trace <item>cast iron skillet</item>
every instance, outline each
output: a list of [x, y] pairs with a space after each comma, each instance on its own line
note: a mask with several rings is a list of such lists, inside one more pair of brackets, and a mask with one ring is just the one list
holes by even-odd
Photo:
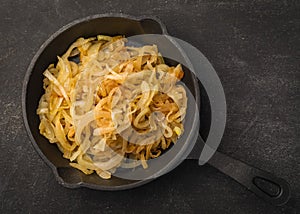
[[[103, 180], [94, 174], [90, 175], [85, 175], [77, 170], [69, 166], [69, 161], [63, 158], [60, 152], [55, 145], [51, 144], [40, 134], [38, 129], [39, 121], [36, 111], [40, 97], [43, 93], [43, 72], [49, 64], [56, 62], [56, 56], [63, 54], [69, 45], [81, 36], [88, 37], [94, 36], [99, 34], [114, 35], [125, 35], [126, 37], [143, 34], [163, 34], [167, 35], [167, 31], [165, 27], [157, 18], [141, 17], [138, 18], [126, 15], [114, 14], [104, 14], [102, 15], [90, 16], [80, 20], [77, 20], [63, 27], [49, 38], [41, 47], [30, 63], [23, 83], [22, 100], [23, 119], [29, 136], [34, 147], [39, 154], [52, 170], [58, 182], [62, 185], [69, 188], [87, 187], [92, 189], [103, 190], [121, 190], [137, 187], [151, 181], [153, 179], [141, 180], [130, 180], [113, 177], [109, 180]], [[208, 163], [234, 179], [267, 201], [275, 205], [281, 205], [286, 203], [290, 196], [290, 188], [288, 183], [284, 180], [262, 170], [250, 166], [240, 161], [236, 160], [218, 152], [217, 151]], [[211, 127], [211, 107], [210, 98], [206, 92], [205, 88], [197, 78], [185, 67], [185, 76], [183, 80], [191, 92], [198, 106], [201, 98], [200, 119], [200, 128], [199, 132], [192, 129], [199, 128], [195, 125], [199, 119], [188, 114], [186, 119], [188, 124], [192, 125], [190, 130], [186, 135], [184, 139], [187, 143], [198, 137], [196, 145], [187, 159], [198, 159], [208, 134], [213, 127]], [[168, 44], [184, 58], [186, 56], [183, 50], [173, 41]], [[170, 162], [169, 170], [181, 163], [181, 159], [176, 156]], [[189, 152], [184, 142], [182, 146], [177, 148], [179, 154]], [[198, 108], [192, 106], [190, 112], [194, 111]], [[168, 63], [174, 63], [171, 59]], [[176, 151], [176, 147], [170, 149]]]

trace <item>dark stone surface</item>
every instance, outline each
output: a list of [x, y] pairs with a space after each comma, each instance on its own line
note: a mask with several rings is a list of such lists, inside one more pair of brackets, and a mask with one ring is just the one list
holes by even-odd
[[[1, 171], [0, 182], [0, 213], [81, 213], [89, 211], [103, 213], [249, 213], [295, 213], [299, 205], [300, 179], [299, 168], [299, 144], [300, 134], [299, 125], [300, 78], [299, 74], [300, 64], [299, 38], [300, 32], [300, 8], [299, 1], [206, 1], [177, 0], [173, 1], [71, 1], [47, 0], [17, 1], [1, 0], [0, 5], [0, 71], [0, 144], [1, 158], [0, 167]], [[166, 24], [171, 35], [186, 40], [201, 50], [213, 64], [223, 84], [227, 100], [228, 110], [228, 120], [220, 151], [286, 179], [291, 185], [293, 193], [290, 203], [282, 207], [274, 207], [261, 200], [231, 179], [209, 166], [198, 167], [196, 161], [186, 161], [170, 173], [140, 188], [117, 192], [104, 192], [85, 189], [70, 190], [59, 185], [55, 180], [51, 171], [35, 152], [29, 141], [22, 123], [21, 102], [22, 81], [31, 59], [40, 46], [51, 34], [72, 20], [94, 14], [107, 12], [124, 13], [135, 15], [156, 15]]]

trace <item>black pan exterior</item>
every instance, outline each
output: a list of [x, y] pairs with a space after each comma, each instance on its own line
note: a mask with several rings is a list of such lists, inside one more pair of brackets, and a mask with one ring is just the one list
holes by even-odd
[[[46, 138], [39, 133], [39, 118], [36, 112], [39, 100], [44, 92], [43, 87], [43, 71], [47, 68], [50, 63], [55, 63], [58, 55], [62, 55], [71, 44], [78, 38], [83, 36], [88, 37], [94, 36], [99, 34], [114, 35], [125, 35], [126, 37], [143, 34], [168, 34], [165, 27], [156, 17], [134, 17], [126, 15], [113, 14], [98, 15], [90, 16], [83, 19], [77, 20], [63, 27], [49, 38], [40, 48], [32, 60], [29, 66], [23, 83], [22, 100], [23, 119], [29, 136], [34, 147], [39, 154], [52, 170], [59, 183], [66, 187], [71, 188], [86, 187], [101, 190], [120, 190], [134, 188], [151, 181], [151, 179], [134, 181], [113, 177], [108, 180], [101, 179], [95, 173], [91, 175], [85, 175], [79, 171], [69, 166], [69, 160], [63, 158], [61, 153], [55, 144], [50, 144]], [[197, 102], [199, 102], [200, 95], [198, 81], [191, 73], [185, 77], [189, 83], [189, 88], [192, 92]], [[174, 46], [177, 50], [181, 51], [175, 44]]]

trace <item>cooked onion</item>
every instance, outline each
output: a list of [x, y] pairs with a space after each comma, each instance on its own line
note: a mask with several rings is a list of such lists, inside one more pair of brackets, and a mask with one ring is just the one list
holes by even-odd
[[[70, 165], [86, 174], [97, 173], [101, 178], [109, 179], [118, 167], [127, 168], [133, 168], [140, 165], [144, 168], [148, 167], [147, 159], [157, 157], [181, 136], [183, 132], [183, 120], [186, 114], [187, 100], [185, 88], [177, 82], [185, 75], [180, 64], [175, 67], [165, 64], [155, 44], [141, 47], [130, 47], [125, 45], [126, 39], [120, 36], [114, 37], [99, 35], [88, 39], [80, 38], [71, 45], [64, 55], [58, 58], [58, 65], [51, 64], [44, 72], [44, 84], [45, 94], [41, 97], [37, 111], [40, 118], [40, 133], [46, 137], [52, 143], [56, 143], [65, 158], [71, 161]], [[72, 61], [73, 57], [79, 57], [79, 64]]]

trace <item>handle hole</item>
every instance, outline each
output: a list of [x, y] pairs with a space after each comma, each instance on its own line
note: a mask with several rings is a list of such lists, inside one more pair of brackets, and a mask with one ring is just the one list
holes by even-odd
[[257, 177], [253, 178], [253, 183], [262, 191], [272, 197], [278, 197], [281, 193], [282, 192], [281, 187], [277, 184], [267, 179], [260, 177]]

